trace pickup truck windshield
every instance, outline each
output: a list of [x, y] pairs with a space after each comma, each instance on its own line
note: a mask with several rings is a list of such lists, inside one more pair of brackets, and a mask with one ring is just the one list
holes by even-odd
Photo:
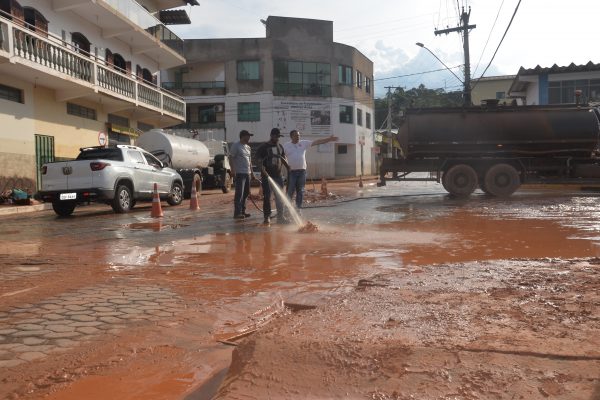
[[92, 160], [97, 159], [119, 161], [123, 161], [123, 156], [121, 150], [117, 148], [100, 148], [96, 149], [88, 149], [81, 151], [76, 160]]

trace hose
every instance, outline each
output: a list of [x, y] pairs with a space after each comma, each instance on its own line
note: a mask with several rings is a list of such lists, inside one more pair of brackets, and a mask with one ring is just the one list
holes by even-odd
[[[286, 159], [281, 156], [276, 154], [272, 156], [275, 157], [280, 158], [283, 162], [283, 164], [287, 171], [287, 176], [285, 188], [285, 193], [287, 193], [287, 190], [290, 179], [290, 169]], [[262, 213], [263, 209], [257, 205], [250, 193], [249, 199], [258, 211]], [[259, 187], [262, 187], [262, 181], [257, 179], [254, 175], [254, 173], [251, 173], [251, 181], [254, 180], [258, 182], [259, 183]], [[264, 165], [262, 168], [264, 169]], [[265, 173], [266, 175], [266, 170]]]

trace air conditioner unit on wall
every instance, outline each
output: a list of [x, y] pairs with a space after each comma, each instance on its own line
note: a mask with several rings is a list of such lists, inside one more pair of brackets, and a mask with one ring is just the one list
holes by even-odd
[[224, 105], [222, 104], [218, 104], [214, 106], [214, 110], [219, 113], [224, 112]]

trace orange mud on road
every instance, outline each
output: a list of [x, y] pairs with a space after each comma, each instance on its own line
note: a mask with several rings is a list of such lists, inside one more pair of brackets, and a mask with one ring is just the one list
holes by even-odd
[[595, 221], [600, 212], [595, 198], [533, 192], [504, 202], [478, 197], [468, 203], [452, 201], [430, 185], [407, 192], [370, 185], [359, 191], [355, 183], [328, 184], [336, 198], [325, 200], [308, 196], [311, 208], [304, 209], [304, 217], [318, 227], [302, 234], [295, 225], [262, 226], [258, 210], [248, 221], [234, 222], [231, 218], [231, 194], [202, 195], [198, 214], [181, 207], [164, 207], [165, 217], [159, 221], [148, 218], [147, 205], [127, 216], [115, 215], [100, 207], [75, 213], [74, 218], [58, 219], [46, 212], [22, 222], [15, 218], [0, 219], [0, 275], [0, 395], [10, 399], [183, 399], [236, 398], [505, 399], [519, 398], [598, 399], [599, 359], [598, 236]]

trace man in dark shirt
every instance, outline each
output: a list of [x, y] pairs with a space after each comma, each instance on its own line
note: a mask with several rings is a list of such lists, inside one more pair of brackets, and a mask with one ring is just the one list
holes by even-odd
[[[283, 188], [282, 165], [288, 166], [285, 157], [285, 153], [283, 147], [279, 142], [279, 137], [283, 136], [278, 128], [272, 128], [270, 135], [270, 140], [260, 145], [256, 151], [256, 165], [260, 166], [262, 170], [262, 180], [261, 180], [264, 199], [263, 203], [264, 225], [270, 224], [271, 208], [271, 188], [269, 184], [269, 176], [277, 186]], [[280, 224], [288, 222], [284, 216], [282, 201], [278, 195], [274, 195], [278, 215], [277, 220]]]

